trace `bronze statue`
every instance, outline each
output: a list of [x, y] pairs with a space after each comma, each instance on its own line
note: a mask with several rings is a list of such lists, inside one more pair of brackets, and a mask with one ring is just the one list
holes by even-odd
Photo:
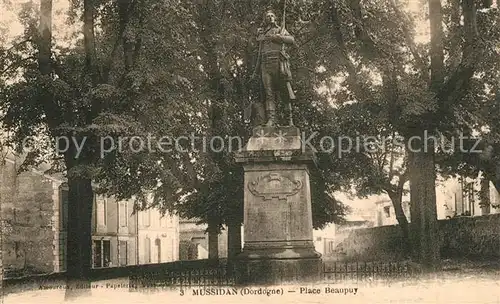
[[[290, 35], [284, 26], [284, 18], [281, 28], [277, 23], [277, 18], [273, 11], [267, 11], [265, 17], [264, 28], [258, 29], [259, 52], [257, 65], [260, 66], [261, 71], [262, 83], [264, 89], [265, 105], [265, 119], [267, 126], [272, 126], [276, 124], [276, 102], [279, 97], [283, 102], [287, 101], [289, 125], [293, 125], [291, 107], [291, 101], [295, 99], [294, 93], [291, 87], [291, 74], [288, 55], [285, 51], [285, 45], [291, 45], [295, 43], [294, 37]], [[254, 104], [250, 106], [253, 117], [262, 115], [258, 105]]]

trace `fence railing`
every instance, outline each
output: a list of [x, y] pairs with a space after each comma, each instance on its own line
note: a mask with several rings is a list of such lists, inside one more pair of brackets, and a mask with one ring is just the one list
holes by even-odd
[[[198, 261], [187, 261], [183, 264], [169, 263], [173, 266], [179, 266], [148, 272], [144, 272], [130, 277], [130, 282], [139, 288], [144, 287], [179, 286], [226, 286], [235, 285], [238, 280], [235, 273], [230, 265], [225, 261], [213, 261], [209, 264], [206, 259]], [[413, 276], [416, 272], [411, 266], [409, 262], [404, 261], [392, 262], [379, 261], [371, 262], [352, 262], [324, 261], [323, 264], [321, 282], [338, 283], [345, 281], [391, 280], [409, 278]]]
[[[96, 269], [91, 270], [89, 281], [93, 281], [128, 278], [131, 290], [136, 289], [176, 286], [194, 287], [213, 286], [232, 286], [237, 284], [237, 276], [231, 264], [226, 259], [212, 260], [179, 261], [167, 263]], [[387, 279], [407, 278], [416, 273], [408, 262], [347, 262], [323, 261], [321, 282], [338, 283], [345, 281], [357, 281]], [[5, 279], [3, 281], [3, 287], [13, 287], [17, 285], [24, 285], [26, 289], [36, 289], [40, 286], [65, 281], [65, 273], [54, 273], [54, 274]]]
[[417, 272], [412, 267], [409, 262], [404, 261], [392, 262], [379, 261], [369, 262], [333, 262], [325, 261], [323, 264], [323, 281], [328, 282], [355, 281], [365, 281], [391, 279], [399, 279], [412, 277]]
[[235, 284], [235, 276], [231, 266], [227, 262], [227, 260], [197, 260], [193, 261], [182, 261], [164, 264], [165, 267], [141, 271], [140, 273], [135, 273], [130, 275], [130, 285], [135, 288], [154, 287], [179, 286], [230, 286]]

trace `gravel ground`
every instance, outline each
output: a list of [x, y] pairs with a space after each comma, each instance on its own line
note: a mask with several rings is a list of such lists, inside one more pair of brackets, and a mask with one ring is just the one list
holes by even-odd
[[[366, 282], [362, 283], [348, 282], [335, 284], [295, 285], [287, 285], [268, 287], [253, 287], [249, 289], [216, 288], [211, 290], [212, 295], [200, 295], [204, 292], [200, 289], [189, 289], [185, 290], [175, 289], [130, 291], [126, 286], [129, 280], [114, 280], [97, 282], [89, 296], [78, 298], [70, 302], [76, 304], [85, 303], [98, 304], [113, 303], [214, 303], [219, 304], [232, 303], [283, 303], [433, 303], [500, 303], [500, 269], [471, 269], [467, 268], [455, 269], [451, 266], [450, 270], [427, 276], [403, 281]], [[50, 289], [21, 292], [4, 295], [3, 304], [56, 303], [63, 303], [65, 290], [61, 289]], [[235, 292], [237, 295], [228, 295]]]

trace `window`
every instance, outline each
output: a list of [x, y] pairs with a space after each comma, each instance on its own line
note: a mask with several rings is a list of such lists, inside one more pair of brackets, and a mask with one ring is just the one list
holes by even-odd
[[104, 225], [107, 225], [107, 198], [105, 197], [103, 197], [103, 221]]
[[474, 184], [473, 182], [469, 182], [465, 184], [463, 188], [463, 195], [462, 208], [463, 212], [462, 215], [469, 216], [474, 214]]
[[67, 189], [61, 189], [60, 192], [60, 230], [65, 230], [67, 229], [68, 215], [69, 195], [69, 193]]
[[[66, 234], [64, 233], [60, 233], [59, 238], [59, 270], [61, 271], [65, 271], [66, 269], [66, 258], [67, 260], [66, 251], [66, 243], [67, 245]], [[92, 246], [93, 248], [96, 246]]]
[[126, 227], [127, 225], [128, 220], [127, 203], [125, 202], [120, 202], [119, 205], [119, 222], [121, 227]]
[[455, 210], [454, 208], [455, 211], [458, 210], [457, 207], [457, 194], [455, 191], [454, 196], [454, 204]]
[[107, 222], [107, 202], [105, 197], [96, 197], [97, 204], [98, 225], [101, 225], [106, 226]]
[[384, 213], [386, 218], [390, 218], [391, 214], [390, 213], [390, 206], [385, 206], [384, 209]]
[[128, 263], [127, 254], [128, 256], [128, 250], [127, 241], [119, 241], [119, 255], [120, 259], [119, 264], [120, 262], [120, 266], [126, 266]]
[[328, 242], [328, 252], [331, 253], [335, 252], [335, 244], [334, 240], [332, 240]]
[[20, 252], [21, 252], [20, 249], [20, 243], [19, 241], [15, 241], [14, 244], [14, 251], [16, 259], [22, 256]]
[[110, 254], [110, 241], [108, 240], [95, 240], [93, 243], [93, 254], [94, 268], [109, 267], [110, 267], [111, 263]]
[[157, 263], [161, 263], [161, 240], [157, 238], [155, 241], [155, 244], [157, 252]]
[[145, 263], [151, 263], [151, 243], [149, 238], [147, 237], [145, 240], [144, 247], [145, 245]]
[[151, 216], [149, 208], [148, 210], [143, 211], [142, 214], [143, 222], [143, 226], [148, 227], [150, 226], [150, 220]]
[[102, 267], [102, 241], [94, 241], [93, 252], [94, 268], [97, 268]]
[[165, 216], [161, 216], [160, 221], [160, 227], [165, 228], [168, 226], [167, 223], [167, 217]]

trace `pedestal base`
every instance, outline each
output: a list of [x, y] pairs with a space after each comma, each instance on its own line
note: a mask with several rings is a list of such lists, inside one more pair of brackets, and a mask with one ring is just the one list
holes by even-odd
[[297, 259], [248, 259], [238, 260], [237, 264], [235, 267], [238, 285], [275, 285], [298, 282], [303, 283], [312, 283], [321, 280], [321, 269], [322, 263], [320, 258], [299, 258]]
[[242, 164], [244, 169], [244, 250], [237, 258], [234, 265], [237, 277], [237, 283], [245, 285], [279, 284], [297, 282], [314, 282], [320, 280], [322, 264], [319, 253], [314, 250], [310, 180], [309, 170], [314, 167], [314, 153], [303, 148], [299, 129], [293, 127], [257, 127], [245, 148], [236, 155], [236, 161]]

